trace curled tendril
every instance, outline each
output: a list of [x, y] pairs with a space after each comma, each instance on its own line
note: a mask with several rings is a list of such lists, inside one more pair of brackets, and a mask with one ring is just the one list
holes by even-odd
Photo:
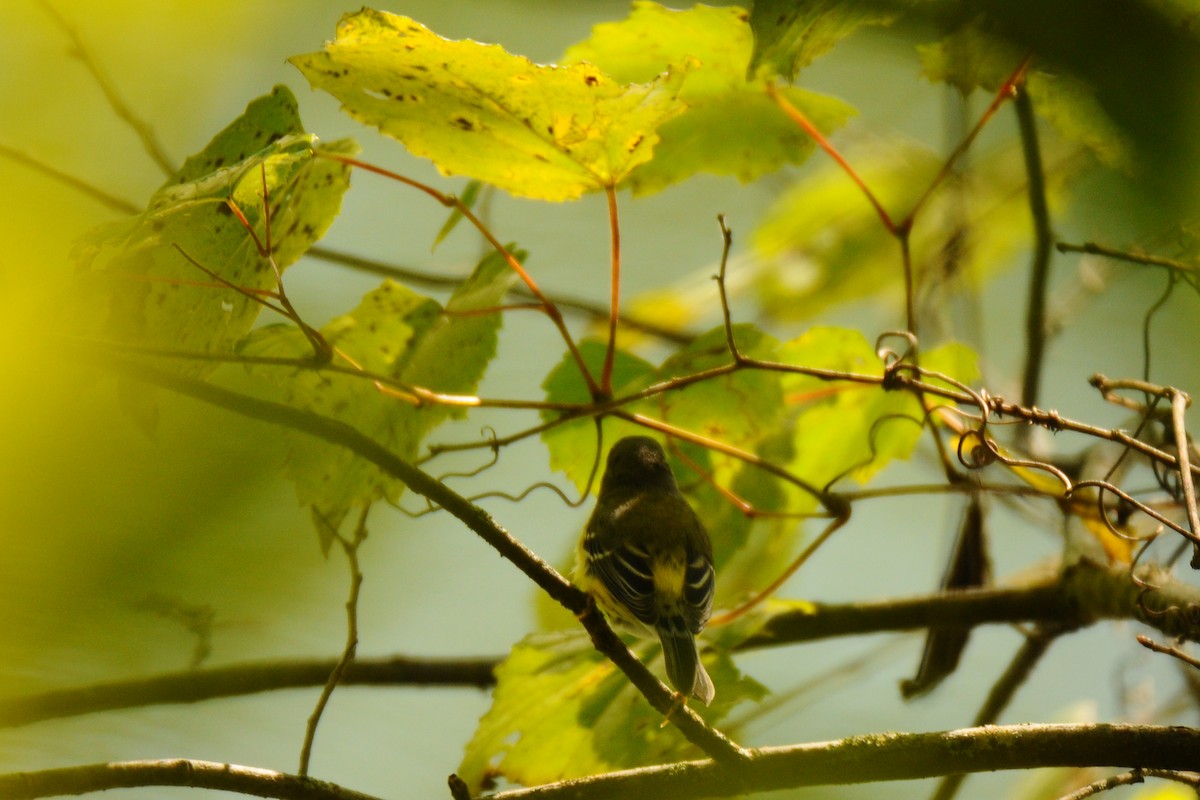
[[1103, 491], [1111, 492], [1140, 511], [1194, 543], [1200, 543], [1200, 539], [1184, 527], [1173, 521], [1151, 507], [1135, 499], [1130, 495], [1110, 482], [1097, 480], [1082, 480], [1069, 487], [1065, 493], [1068, 497], [1080, 488], [1095, 487]]
[[[971, 470], [981, 469], [995, 463], [998, 459], [998, 453], [994, 445], [989, 442], [982, 432], [982, 428], [969, 430], [958, 438], [957, 455], [959, 461], [966, 469]], [[965, 445], [969, 440], [977, 443], [967, 450]]]
[[[882, 387], [886, 389], [895, 388], [897, 371], [901, 364], [906, 363], [916, 351], [918, 341], [916, 336], [910, 331], [885, 331], [878, 336], [875, 345], [875, 352], [883, 363], [884, 371]], [[905, 340], [906, 346], [903, 351], [898, 352], [885, 344], [886, 340], [899, 338]]]
[[870, 454], [865, 458], [842, 471], [830, 480], [821, 490], [824, 495], [830, 493], [834, 485], [852, 473], [869, 465], [877, 458], [878, 452], [876, 438], [883, 423], [895, 420], [905, 420], [923, 428], [929, 417], [936, 408], [928, 409], [921, 419], [908, 414], [896, 413], [884, 415], [874, 421], [868, 435], [868, 442]]

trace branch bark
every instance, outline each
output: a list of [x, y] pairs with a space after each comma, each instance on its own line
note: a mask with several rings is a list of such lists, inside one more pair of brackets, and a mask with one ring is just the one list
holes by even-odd
[[[808, 609], [774, 615], [757, 633], [737, 646], [737, 651], [759, 649], [835, 637], [941, 627], [972, 627], [984, 624], [1036, 623], [1060, 628], [1086, 625], [1101, 619], [1135, 619], [1169, 636], [1200, 641], [1200, 619], [1188, 610], [1200, 607], [1200, 589], [1147, 569], [1138, 575], [1156, 588], [1143, 595], [1126, 570], [1082, 562], [1059, 574], [1026, 586], [958, 591], [946, 594], [864, 603], [815, 605]], [[337, 663], [335, 659], [305, 661], [255, 662], [120, 681], [0, 700], [0, 728], [15, 727], [43, 720], [123, 708], [172, 703], [187, 703], [282, 689], [321, 686]], [[495, 684], [494, 669], [502, 658], [424, 659], [398, 657], [356, 660], [347, 669], [342, 685], [470, 686], [485, 689]]]
[[1177, 770], [1195, 769], [1200, 743], [1200, 730], [1181, 727], [1125, 725], [1037, 725], [987, 726], [934, 733], [892, 733], [858, 736], [831, 742], [751, 750], [748, 762], [722, 766], [709, 761], [694, 761], [611, 773], [591, 778], [492, 794], [488, 800], [615, 800], [628, 797], [728, 797], [745, 793], [808, 786], [925, 779], [951, 773], [1059, 767], [1113, 766]]
[[[200, 670], [190, 670], [139, 679], [109, 682], [0, 700], [0, 728], [15, 727], [39, 721], [116, 709], [170, 703], [188, 703], [282, 689], [322, 686], [336, 665], [337, 659], [245, 663]], [[483, 689], [495, 684], [494, 669], [501, 658], [428, 659], [396, 656], [389, 658], [357, 660], [349, 666], [341, 682], [345, 685], [369, 685], [464, 686]]]
[[[1200, 746], [1200, 730], [1181, 727], [1095, 724], [992, 726], [931, 733], [892, 733], [858, 736], [830, 742], [750, 750], [745, 760], [721, 764], [711, 760], [690, 761], [618, 772], [490, 795], [490, 800], [616, 800], [628, 797], [723, 797], [795, 787], [924, 779], [952, 772], [972, 772], [1058, 767], [1110, 766], [1182, 771], [1194, 769]], [[178, 760], [119, 762], [0, 775], [0, 796], [12, 800], [81, 794], [117, 788], [157, 786], [188, 786], [284, 800], [373, 800], [377, 798], [325, 782], [267, 770], [195, 760]]]

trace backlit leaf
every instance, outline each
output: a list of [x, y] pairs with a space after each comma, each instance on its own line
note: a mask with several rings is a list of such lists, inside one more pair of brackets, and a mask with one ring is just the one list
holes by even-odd
[[[474, 390], [495, 352], [500, 314], [486, 312], [500, 303], [515, 275], [502, 258], [495, 254], [485, 258], [448, 301], [446, 308], [390, 280], [366, 295], [356, 310], [334, 320], [320, 331], [334, 349], [336, 365], [355, 365], [365, 372], [400, 382], [400, 387], [381, 387], [364, 377], [310, 369], [282, 370], [277, 367], [256, 367], [255, 371], [280, 386], [286, 402], [346, 422], [406, 459], [413, 459], [424, 436], [460, 407], [433, 402], [416, 407], [406, 387], [417, 387], [446, 395], [464, 395]], [[307, 436], [289, 435], [288, 473], [295, 482], [299, 500], [312, 508], [320, 533], [327, 526], [336, 531], [350, 508], [383, 497], [396, 500], [404, 487], [346, 449]], [[277, 325], [255, 330], [243, 350], [248, 355], [304, 358], [309, 348], [303, 333], [293, 326]]]
[[[318, 156], [317, 151], [354, 152], [356, 145], [346, 140], [319, 147], [314, 135], [303, 133], [292, 94], [283, 86], [250, 104], [243, 115], [215, 137], [202, 152], [188, 159], [181, 171], [151, 197], [147, 211], [135, 219], [104, 228], [83, 240], [77, 248], [92, 268], [107, 273], [111, 308], [108, 337], [180, 351], [203, 354], [228, 354], [251, 327], [263, 306], [219, 281], [253, 292], [276, 289], [276, 273], [256, 245], [268, 241], [263, 195], [270, 199], [270, 237], [275, 263], [281, 271], [296, 261], [327, 229], [340, 208], [341, 197], [349, 183], [348, 168]], [[170, 363], [181, 371], [201, 375], [211, 371], [216, 361], [181, 360]], [[252, 234], [227, 205], [231, 200], [246, 218]]]
[[[1127, 171], [1131, 168], [1131, 148], [1128, 138], [1104, 111], [1091, 90], [1082, 80], [1070, 74], [1039, 69], [1036, 60], [1026, 76], [1026, 84], [1035, 112], [1050, 122], [1061, 135], [1088, 148], [1104, 165]], [[918, 47], [925, 76], [932, 81], [948, 83], [967, 93], [979, 88], [992, 92], [997, 91], [1025, 55], [1006, 43], [986, 34], [973, 25], [967, 25], [938, 43]]]
[[[701, 755], [673, 726], [662, 726], [663, 716], [653, 709], [614, 665], [594, 650], [588, 637], [578, 630], [534, 635], [517, 644], [510, 655], [496, 670], [497, 683], [491, 708], [482, 718], [457, 773], [475, 794], [497, 778], [527, 787], [622, 768], [656, 764]], [[704, 654], [705, 666], [718, 689], [711, 707], [691, 706], [712, 725], [723, 719], [737, 702], [762, 698], [766, 691], [756, 682], [741, 675], [727, 656]], [[664, 675], [658, 644], [642, 643], [636, 650], [660, 676]]]
[[[787, 165], [802, 163], [813, 151], [812, 139], [787, 118], [765, 92], [767, 78], [746, 79], [754, 41], [745, 10], [734, 6], [720, 8], [700, 5], [684, 11], [669, 9], [648, 0], [638, 0], [627, 20], [596, 25], [590, 38], [569, 48], [563, 57], [567, 63], [593, 63], [620, 81], [645, 82], [670, 69], [683, 75], [678, 97], [689, 105], [686, 113], [663, 124], [653, 159], [635, 170], [630, 180], [635, 194], [648, 194], [701, 172], [734, 176], [746, 183]], [[780, 91], [826, 134], [841, 126], [855, 112], [840, 100], [795, 88], [785, 88]]]
[[342, 18], [334, 41], [326, 43], [324, 51], [291, 58], [312, 85], [337, 97], [350, 115], [403, 142], [412, 153], [431, 159], [445, 175], [459, 174], [489, 182], [515, 195], [557, 201], [574, 199], [587, 192], [619, 184], [635, 166], [649, 159], [658, 140], [657, 127], [685, 108], [665, 85], [676, 79], [667, 77], [632, 86], [618, 82], [593, 65], [541, 66], [494, 45], [444, 39], [407, 17], [366, 9]]
[[756, 44], [751, 70], [762, 70], [794, 80], [799, 71], [842, 40], [864, 26], [890, 24], [899, 14], [885, 5], [844, 0], [811, 0], [801, 3], [794, 0], [755, 0], [749, 21], [754, 33]]

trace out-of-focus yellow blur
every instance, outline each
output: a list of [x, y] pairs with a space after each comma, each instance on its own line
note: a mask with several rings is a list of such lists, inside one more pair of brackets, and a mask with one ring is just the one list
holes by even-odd
[[[4, 694], [187, 665], [196, 641], [172, 615], [215, 613], [215, 624], [253, 629], [270, 613], [270, 600], [279, 587], [319, 561], [311, 533], [290, 489], [278, 477], [278, 432], [171, 396], [159, 396], [163, 423], [152, 439], [118, 409], [114, 381], [69, 354], [79, 351], [69, 338], [71, 318], [89, 305], [68, 255], [73, 239], [94, 226], [120, 219], [121, 213], [12, 158], [0, 158], [0, 338], [5, 352], [0, 400], [0, 685]], [[226, 0], [204, 3], [131, 1], [99, 3], [56, 2], [56, 11], [74, 26], [127, 103], [152, 124], [175, 164], [200, 147], [250, 99], [287, 74], [282, 59], [302, 41], [313, 47], [321, 38], [270, 21], [285, 10], [284, 4]], [[73, 50], [69, 36], [38, 2], [0, 3], [0, 120], [0, 144], [141, 206], [164, 177], [128, 126], [120, 122]], [[337, 12], [306, 15], [311, 23], [331, 31]]]

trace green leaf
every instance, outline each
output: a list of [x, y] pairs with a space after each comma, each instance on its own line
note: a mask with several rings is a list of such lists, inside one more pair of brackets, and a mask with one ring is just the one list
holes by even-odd
[[464, 217], [462, 207], [473, 209], [484, 183], [480, 181], [474, 180], [469, 182], [459, 198], [462, 206], [455, 205], [435, 237], [431, 250], [436, 250], [437, 246], [454, 230]]
[[[737, 7], [718, 8], [699, 5], [685, 11], [672, 10], [647, 0], [638, 0], [627, 20], [595, 26], [591, 38], [569, 48], [563, 58], [566, 63], [593, 63], [621, 81], [643, 82], [669, 70], [684, 76], [678, 97], [689, 105], [686, 113], [663, 124], [653, 159], [634, 170], [630, 183], [636, 195], [648, 194], [702, 172], [734, 176], [747, 183], [788, 164], [802, 163], [815, 149], [812, 140], [786, 117], [765, 93], [767, 78], [746, 79], [753, 41], [745, 10]], [[838, 99], [788, 87], [781, 92], [826, 134], [841, 126], [855, 111]]]
[[[418, 387], [447, 395], [472, 393], [495, 353], [500, 314], [482, 313], [497, 306], [514, 280], [514, 273], [497, 253], [486, 257], [450, 298], [445, 311], [435, 302], [390, 279], [366, 295], [356, 310], [329, 323], [320, 331], [335, 352], [335, 364], [356, 365], [366, 373], [393, 379], [406, 387]], [[434, 402], [417, 407], [403, 396], [404, 389], [387, 392], [365, 377], [308, 369], [284, 371], [264, 366], [253, 370], [281, 388], [287, 403], [344, 421], [407, 460], [414, 458], [425, 435], [450, 416], [464, 409]], [[404, 485], [382, 474], [378, 468], [340, 447], [300, 435], [288, 436], [288, 473], [295, 483], [299, 500], [311, 508], [323, 543], [329, 542], [351, 508], [381, 497], [397, 500]], [[302, 359], [309, 349], [303, 333], [293, 326], [277, 325], [258, 329], [249, 337], [244, 348], [245, 354]]]
[[794, 80], [800, 70], [860, 28], [869, 25], [889, 25], [900, 15], [883, 4], [866, 3], [849, 0], [811, 0], [801, 3], [791, 0], [755, 0], [749, 21], [754, 34], [756, 46], [750, 71], [781, 75], [790, 81]]
[[[493, 252], [482, 260], [471, 275], [451, 296], [445, 309], [408, 358], [399, 378], [406, 383], [427, 388], [445, 395], [464, 395], [474, 391], [495, 354], [502, 317], [497, 311], [518, 276], [501, 254]], [[420, 416], [422, 436], [448, 417], [463, 417], [467, 406], [438, 405], [430, 405]], [[518, 262], [523, 262], [528, 254], [510, 244], [506, 247]]]
[[[321, 329], [322, 336], [334, 348], [336, 363], [354, 363], [368, 373], [396, 378], [415, 342], [433, 325], [441, 311], [438, 304], [389, 279], [366, 295], [355, 310], [332, 321]], [[281, 388], [285, 403], [342, 420], [407, 460], [415, 456], [417, 444], [413, 437], [417, 412], [408, 401], [382, 392], [369, 380], [356, 376], [308, 369], [282, 370], [274, 366], [253, 367], [251, 371]], [[397, 498], [403, 486], [346, 449], [305, 435], [287, 433], [287, 474], [295, 483], [299, 502], [310, 507], [323, 542], [329, 541], [351, 507], [383, 497]], [[302, 332], [294, 326], [280, 324], [257, 329], [247, 340], [242, 352], [251, 356], [303, 359], [311, 350]]]
[[[515, 646], [508, 659], [496, 669], [497, 683], [491, 708], [482, 718], [457, 773], [476, 794], [499, 778], [514, 784], [531, 786], [613, 770], [667, 762], [700, 755], [672, 726], [661, 726], [662, 718], [613, 665], [594, 650], [587, 636], [577, 629], [569, 632], [532, 635]], [[708, 708], [694, 707], [711, 725], [720, 722], [735, 704], [764, 697], [764, 687], [739, 673], [728, 656], [705, 654], [704, 663], [718, 690], [713, 704]], [[649, 667], [662, 676], [663, 670], [656, 643], [637, 646], [641, 654], [654, 654]]]
[[[774, 203], [752, 235], [752, 244], [762, 262], [754, 285], [766, 311], [785, 319], [806, 319], [831, 306], [888, 292], [898, 297], [903, 276], [898, 247], [861, 191], [837, 165], [829, 165], [797, 183]], [[894, 220], [906, 215], [940, 169], [941, 160], [915, 145], [851, 155], [852, 164]], [[914, 253], [925, 252], [914, 242]]]
[[[738, 447], [752, 447], [776, 428], [784, 404], [778, 375], [766, 371], [741, 369], [713, 379], [694, 383], [665, 393], [657, 407], [662, 418], [674, 426]], [[658, 371], [654, 383], [680, 378], [730, 364], [732, 360], [728, 349], [724, 326], [719, 326], [702, 335], [666, 360]], [[773, 358], [777, 342], [751, 325], [734, 325], [734, 339], [742, 355], [754, 358]]]
[[[784, 382], [787, 399], [797, 410], [793, 431], [795, 455], [789, 469], [819, 487], [845, 475], [863, 484], [894, 459], [908, 459], [921, 436], [924, 414], [916, 398], [906, 392], [886, 391], [877, 385], [823, 381], [798, 374], [788, 376]], [[780, 347], [780, 359], [796, 365], [882, 376], [883, 366], [864, 336], [855, 330], [817, 327]], [[921, 364], [968, 384], [978, 379], [976, 359], [968, 348], [955, 343], [922, 353]]]
[[[244, 114], [219, 134], [201, 153], [188, 159], [181, 171], [151, 197], [147, 211], [134, 219], [95, 231], [76, 247], [90, 267], [108, 274], [110, 316], [107, 337], [199, 354], [229, 354], [254, 323], [263, 306], [207, 275], [197, 263], [224, 281], [254, 294], [276, 289], [276, 274], [255, 244], [268, 242], [263, 200], [264, 188], [271, 207], [271, 242], [275, 263], [281, 271], [296, 261], [325, 232], [340, 209], [341, 196], [349, 184], [349, 168], [317, 156], [316, 137], [302, 131], [293, 95], [284, 86], [250, 104]], [[170, 363], [182, 372], [203, 376], [213, 369], [218, 361], [181, 360]], [[343, 153], [357, 150], [351, 141], [339, 141], [325, 147]], [[226, 204], [230, 199], [246, 218], [253, 235]]]
[[[1051, 123], [1060, 135], [1089, 149], [1103, 165], [1128, 172], [1132, 167], [1132, 149], [1129, 139], [1104, 111], [1093, 92], [1083, 81], [1069, 74], [1046, 72], [1035, 67], [1026, 74], [1026, 87], [1036, 113]], [[979, 89], [996, 92], [1025, 56], [1006, 43], [983, 32], [975, 25], [966, 25], [938, 43], [918, 46], [924, 74], [930, 81], [948, 83], [966, 93]]]
[[[750, 238], [760, 260], [747, 266], [745, 277], [769, 315], [786, 320], [806, 320], [839, 304], [872, 301], [899, 307], [903, 299], [903, 265], [896, 239], [888, 233], [859, 188], [834, 164], [798, 181], [770, 209]], [[919, 213], [910, 238], [910, 252], [924, 304], [919, 313], [932, 322], [950, 305], [946, 295], [967, 286], [979, 286], [999, 269], [1014, 266], [1013, 253], [1029, 244], [1032, 234], [1021, 151], [1013, 144], [974, 164], [967, 182], [944, 181]], [[846, 155], [895, 221], [904, 218], [941, 168], [941, 158], [917, 146], [892, 145]], [[1046, 162], [1059, 165], [1047, 171], [1047, 195], [1052, 212], [1060, 206], [1071, 168], [1080, 159], [1058, 158], [1061, 149], [1047, 150]], [[969, 246], [963, 247], [963, 232], [970, 232]]]
[[658, 140], [657, 127], [684, 109], [667, 84], [678, 79], [668, 77], [636, 85], [622, 85], [588, 63], [562, 67], [536, 65], [497, 46], [444, 39], [409, 18], [366, 9], [342, 18], [335, 40], [326, 44], [324, 51], [290, 58], [312, 85], [337, 97], [348, 114], [403, 142], [412, 153], [431, 159], [445, 175], [461, 174], [488, 182], [519, 196], [560, 201], [620, 183], [633, 168], [649, 159]]

